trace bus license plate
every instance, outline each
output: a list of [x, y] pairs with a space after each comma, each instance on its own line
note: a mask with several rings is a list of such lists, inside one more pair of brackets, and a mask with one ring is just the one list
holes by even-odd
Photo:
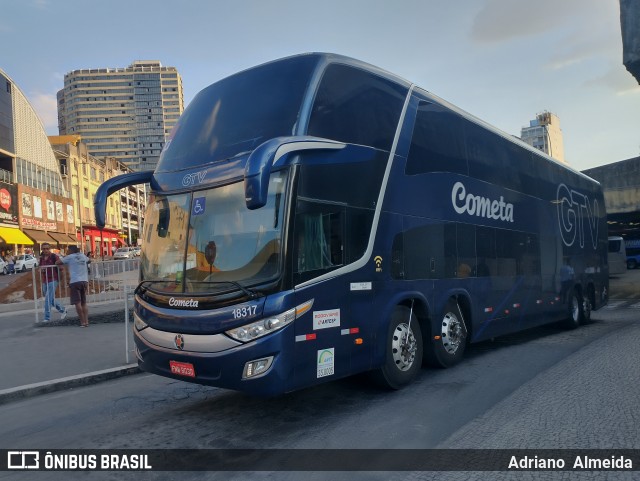
[[195, 377], [195, 371], [193, 366], [191, 363], [187, 363], [175, 361], [170, 361], [170, 369], [172, 374], [188, 377]]

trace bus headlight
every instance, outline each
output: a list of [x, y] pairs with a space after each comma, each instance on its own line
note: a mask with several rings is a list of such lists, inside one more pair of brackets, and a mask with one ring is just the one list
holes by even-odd
[[242, 326], [226, 331], [226, 334], [232, 338], [241, 342], [249, 342], [276, 331], [284, 327], [296, 319], [296, 309], [294, 308], [276, 316], [271, 316], [267, 318]]

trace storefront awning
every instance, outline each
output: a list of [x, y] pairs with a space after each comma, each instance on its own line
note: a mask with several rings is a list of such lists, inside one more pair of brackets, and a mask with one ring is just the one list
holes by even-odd
[[56, 241], [57, 243], [65, 245], [72, 243], [71, 239], [67, 235], [63, 233], [53, 232], [48, 232], [48, 235]]
[[67, 236], [70, 240], [70, 244], [78, 244], [78, 240], [76, 236], [72, 234], [68, 234]]
[[23, 232], [16, 228], [0, 227], [0, 237], [4, 240], [6, 244], [27, 245], [33, 245], [34, 242], [26, 236]]
[[29, 229], [23, 229], [23, 232], [37, 243], [39, 244], [46, 243], [51, 243], [52, 238], [48, 236], [46, 232], [37, 230]]

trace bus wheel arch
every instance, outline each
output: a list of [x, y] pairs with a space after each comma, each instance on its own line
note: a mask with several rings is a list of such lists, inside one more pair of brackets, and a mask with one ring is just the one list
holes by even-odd
[[425, 345], [425, 356], [429, 365], [442, 368], [452, 367], [461, 361], [471, 336], [471, 305], [469, 299], [464, 295], [454, 295], [449, 298], [445, 304], [444, 308], [434, 324], [439, 331], [433, 334]]
[[398, 390], [414, 381], [421, 369], [424, 350], [423, 343], [422, 326], [414, 307], [414, 311], [410, 310], [411, 301], [408, 306], [403, 303], [395, 306], [390, 316], [385, 343], [385, 360], [381, 367], [373, 372], [373, 378], [378, 384], [387, 389]]

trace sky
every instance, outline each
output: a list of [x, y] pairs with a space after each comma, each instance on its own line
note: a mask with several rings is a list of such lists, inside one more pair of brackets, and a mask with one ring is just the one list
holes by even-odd
[[129, 66], [134, 60], [160, 60], [163, 65], [176, 67], [183, 78], [185, 106], [206, 86], [238, 71], [285, 56], [312, 51], [331, 52], [354, 57], [395, 73], [512, 135], [520, 136], [520, 129], [539, 113], [547, 110], [559, 116], [564, 138], [565, 158], [573, 168], [581, 170], [640, 156], [640, 86], [623, 66], [618, 0], [321, 0], [0, 0], [0, 68], [15, 82], [39, 115], [48, 135], [57, 135], [56, 92], [62, 88], [65, 73], [79, 69]]

